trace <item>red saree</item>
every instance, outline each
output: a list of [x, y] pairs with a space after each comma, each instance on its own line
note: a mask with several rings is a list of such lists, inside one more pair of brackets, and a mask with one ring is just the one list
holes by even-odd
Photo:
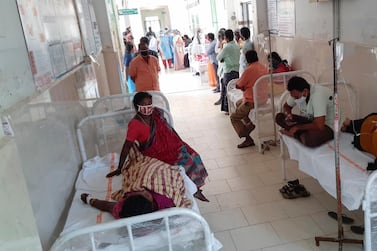
[[156, 107], [151, 117], [153, 122], [151, 127], [150, 136], [146, 143], [140, 145], [140, 150], [143, 155], [158, 159], [171, 165], [178, 165], [183, 166], [188, 177], [196, 184], [198, 188], [204, 185], [204, 181], [208, 174], [198, 153], [182, 140], [175, 131], [168, 123], [164, 117], [162, 111]]

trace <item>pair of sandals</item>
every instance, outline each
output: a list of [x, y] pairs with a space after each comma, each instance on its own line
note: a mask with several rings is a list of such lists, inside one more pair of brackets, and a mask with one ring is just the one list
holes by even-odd
[[[349, 227], [351, 231], [352, 232], [356, 234], [363, 235], [365, 230], [364, 225], [353, 225]], [[352, 224], [354, 221], [355, 220], [351, 218], [344, 214], [341, 215], [342, 219], [342, 223], [345, 224]], [[337, 213], [332, 211], [331, 211], [327, 213], [329, 214], [328, 215], [335, 220], [337, 220]]]
[[288, 199], [294, 199], [304, 197], [308, 197], [310, 196], [310, 192], [307, 191], [305, 187], [301, 184], [300, 184], [298, 179], [290, 181], [288, 181], [286, 186], [285, 184], [282, 188], [279, 189], [279, 190], [283, 197], [283, 198]]

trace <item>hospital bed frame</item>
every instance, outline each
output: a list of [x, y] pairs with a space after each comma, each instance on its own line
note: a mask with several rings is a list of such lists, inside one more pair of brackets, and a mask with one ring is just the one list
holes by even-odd
[[[271, 75], [269, 74], [263, 76], [259, 78], [254, 85], [253, 88], [254, 101], [258, 99], [258, 87], [267, 83], [270, 90], [269, 100], [264, 104], [258, 104], [258, 102], [254, 103], [255, 108], [250, 111], [249, 118], [255, 123], [255, 131], [258, 150], [261, 153], [268, 149], [268, 144], [269, 140], [277, 138], [277, 132], [273, 128], [271, 132], [262, 132], [262, 123], [269, 123], [274, 128], [274, 123], [275, 111], [279, 111], [282, 104], [281, 96], [285, 89], [290, 78], [294, 76], [300, 76], [306, 78], [309, 83], [316, 83], [316, 78], [309, 72], [302, 70], [292, 71], [272, 74], [273, 86], [271, 86], [270, 79]], [[237, 100], [232, 100], [235, 102], [230, 102], [231, 100], [230, 93], [235, 92], [235, 97], [243, 98], [242, 90], [236, 89], [237, 78], [228, 82], [227, 89], [229, 112], [231, 113], [235, 111]], [[275, 90], [280, 84], [280, 90]], [[270, 97], [275, 97], [273, 102]], [[274, 103], [275, 108], [271, 107]]]
[[[193, 210], [184, 208], [171, 208], [151, 213], [133, 217], [111, 221], [106, 223], [98, 224], [80, 229], [74, 230], [70, 232], [64, 233], [56, 240], [51, 249], [53, 251], [67, 250], [67, 246], [71, 248], [70, 243], [74, 243], [79, 239], [85, 239], [90, 244], [93, 251], [99, 250], [95, 244], [95, 235], [100, 234], [121, 228], [126, 228], [128, 233], [129, 240], [128, 244], [129, 250], [136, 251], [134, 240], [133, 226], [155, 220], [164, 220], [166, 234], [168, 250], [173, 251], [173, 241], [171, 237], [171, 230], [169, 224], [170, 218], [178, 216], [188, 217], [190, 222], [197, 221], [201, 227], [199, 231], [203, 232], [202, 238], [199, 240], [204, 246], [202, 250], [209, 251], [213, 251], [214, 239], [208, 224], [203, 217]], [[89, 116], [81, 120], [77, 128], [77, 133], [79, 144], [79, 146], [83, 161], [95, 156], [88, 156], [84, 141], [84, 136], [82, 129], [85, 125], [94, 121], [99, 121], [100, 127], [93, 131], [97, 134], [100, 133], [106, 134], [107, 132], [104, 122], [105, 119], [110, 119], [115, 118], [116, 123], [121, 127], [126, 127], [127, 123], [119, 120], [119, 117], [125, 120], [130, 120], [136, 112], [133, 110], [122, 110], [122, 111], [103, 113], [105, 114], [93, 115]], [[163, 108], [164, 115], [169, 123], [173, 123], [172, 117], [169, 111]], [[102, 144], [107, 152], [109, 144], [107, 143]], [[97, 145], [96, 148], [98, 154], [100, 145]], [[88, 140], [94, 140], [90, 136]], [[124, 140], [124, 136], [119, 139]]]
[[171, 208], [147, 214], [116, 220], [109, 222], [95, 225], [67, 233], [61, 236], [52, 246], [51, 251], [58, 251], [63, 250], [66, 243], [83, 236], [88, 236], [91, 244], [92, 251], [101, 250], [96, 247], [95, 242], [95, 233], [99, 233], [119, 228], [126, 227], [130, 239], [129, 246], [130, 250], [135, 251], [134, 238], [132, 227], [143, 222], [149, 222], [155, 220], [164, 220], [166, 229], [169, 251], [173, 251], [173, 247], [172, 240], [170, 236], [170, 231], [169, 218], [176, 216], [186, 216], [193, 220], [200, 222], [204, 232], [205, 250], [207, 251], [211, 251], [211, 234], [209, 226], [203, 217], [194, 211], [186, 208]]
[[[127, 93], [123, 94], [107, 96], [96, 99], [93, 103], [92, 109], [91, 110], [91, 114], [101, 114], [107, 112], [112, 112], [120, 110], [130, 109], [134, 109], [133, 103], [133, 99], [136, 93]], [[153, 105], [163, 108], [170, 111], [170, 106], [167, 98], [162, 92], [158, 91], [148, 91], [148, 93], [152, 95]]]
[[[123, 110], [114, 112], [110, 112], [102, 114], [92, 115], [86, 117], [80, 121], [77, 127], [77, 137], [79, 145], [81, 156], [83, 161], [86, 161], [88, 158], [86, 148], [84, 142], [84, 138], [82, 130], [84, 126], [92, 121], [100, 121], [100, 134], [104, 135], [104, 141], [103, 143], [105, 148], [105, 152], [109, 152], [109, 144], [108, 137], [105, 136], [105, 130], [106, 124], [104, 119], [114, 117], [120, 117], [127, 118], [132, 117], [137, 113], [133, 108], [128, 110]], [[174, 127], [173, 119], [170, 112], [164, 108], [159, 108], [164, 112], [164, 116], [172, 127]], [[100, 155], [99, 149], [98, 142], [94, 142], [96, 143], [96, 155]], [[123, 123], [123, 125], [126, 125], [124, 121], [118, 121], [119, 123]]]
[[[339, 250], [342, 250], [342, 245], [346, 243], [363, 244], [363, 240], [344, 238], [341, 214], [342, 214], [342, 204], [352, 210], [358, 209], [366, 193], [362, 189], [350, 190], [349, 187], [357, 186], [358, 189], [364, 183], [369, 184], [369, 178], [366, 169], [366, 164], [373, 158], [353, 148], [351, 141], [344, 140], [341, 144], [341, 138], [354, 138], [346, 133], [341, 136], [340, 125], [335, 127], [334, 132], [339, 134], [335, 135], [333, 142], [326, 143], [316, 148], [306, 150], [304, 154], [298, 152], [302, 152], [307, 148], [303, 146], [297, 140], [284, 136], [280, 132], [280, 140], [282, 164], [282, 174], [285, 181], [286, 177], [285, 154], [286, 143], [290, 144], [289, 153], [295, 155], [295, 159], [298, 160], [300, 169], [309, 175], [318, 180], [321, 186], [331, 195], [337, 199], [338, 229], [338, 238], [327, 237], [315, 237], [316, 247], [322, 241], [333, 242], [337, 242], [339, 246]], [[336, 94], [338, 99], [336, 104], [339, 109], [339, 116], [344, 118], [347, 117], [353, 119], [358, 118], [358, 96], [353, 86], [348, 83], [337, 81], [336, 88]], [[369, 204], [368, 211], [365, 215], [365, 220], [369, 226], [369, 234], [371, 233], [370, 228], [370, 212], [370, 202]], [[322, 85], [332, 88], [333, 84], [326, 83]], [[306, 171], [303, 170], [305, 165], [310, 164]], [[290, 95], [286, 92], [283, 98], [287, 98]], [[346, 93], [339, 94], [342, 89]], [[334, 177], [332, 177], [331, 169], [333, 171]], [[335, 118], [340, 122], [343, 120]], [[327, 161], [325, 166], [323, 160]], [[348, 103], [351, 107], [346, 107]], [[334, 154], [330, 154], [333, 150]], [[310, 160], [308, 164], [307, 160]]]
[[[349, 83], [339, 82], [339, 92], [343, 91], [341, 97], [346, 98], [339, 101], [341, 106], [340, 108], [342, 113], [342, 117], [347, 117], [353, 119], [359, 118], [359, 111], [358, 107], [359, 101], [358, 96], [354, 87]], [[280, 147], [281, 167], [283, 179], [286, 180], [286, 174], [285, 151], [286, 147], [281, 133], [279, 133], [280, 143]], [[288, 99], [289, 95], [288, 90], [282, 94], [281, 99], [279, 110], [282, 111], [284, 103]], [[329, 83], [319, 83], [317, 84], [331, 88], [333, 85]], [[335, 163], [330, 163], [333, 164]]]

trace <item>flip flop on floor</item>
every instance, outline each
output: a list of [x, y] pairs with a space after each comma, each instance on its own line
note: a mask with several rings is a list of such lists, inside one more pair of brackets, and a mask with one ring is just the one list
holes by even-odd
[[[354, 221], [355, 220], [349, 217], [344, 214], [342, 214], [342, 222], [345, 224], [352, 224]], [[332, 218], [336, 220], [337, 220], [337, 213], [332, 211], [328, 212], [328, 215]]]
[[353, 233], [363, 235], [365, 230], [364, 226], [362, 225], [358, 226], [354, 225], [350, 227], [350, 228]]

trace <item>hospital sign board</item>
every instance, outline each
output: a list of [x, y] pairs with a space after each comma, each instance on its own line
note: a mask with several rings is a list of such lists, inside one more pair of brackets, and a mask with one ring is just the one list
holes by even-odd
[[133, 15], [138, 14], [138, 9], [136, 8], [133, 8], [129, 9], [119, 9], [118, 11], [118, 15]]

